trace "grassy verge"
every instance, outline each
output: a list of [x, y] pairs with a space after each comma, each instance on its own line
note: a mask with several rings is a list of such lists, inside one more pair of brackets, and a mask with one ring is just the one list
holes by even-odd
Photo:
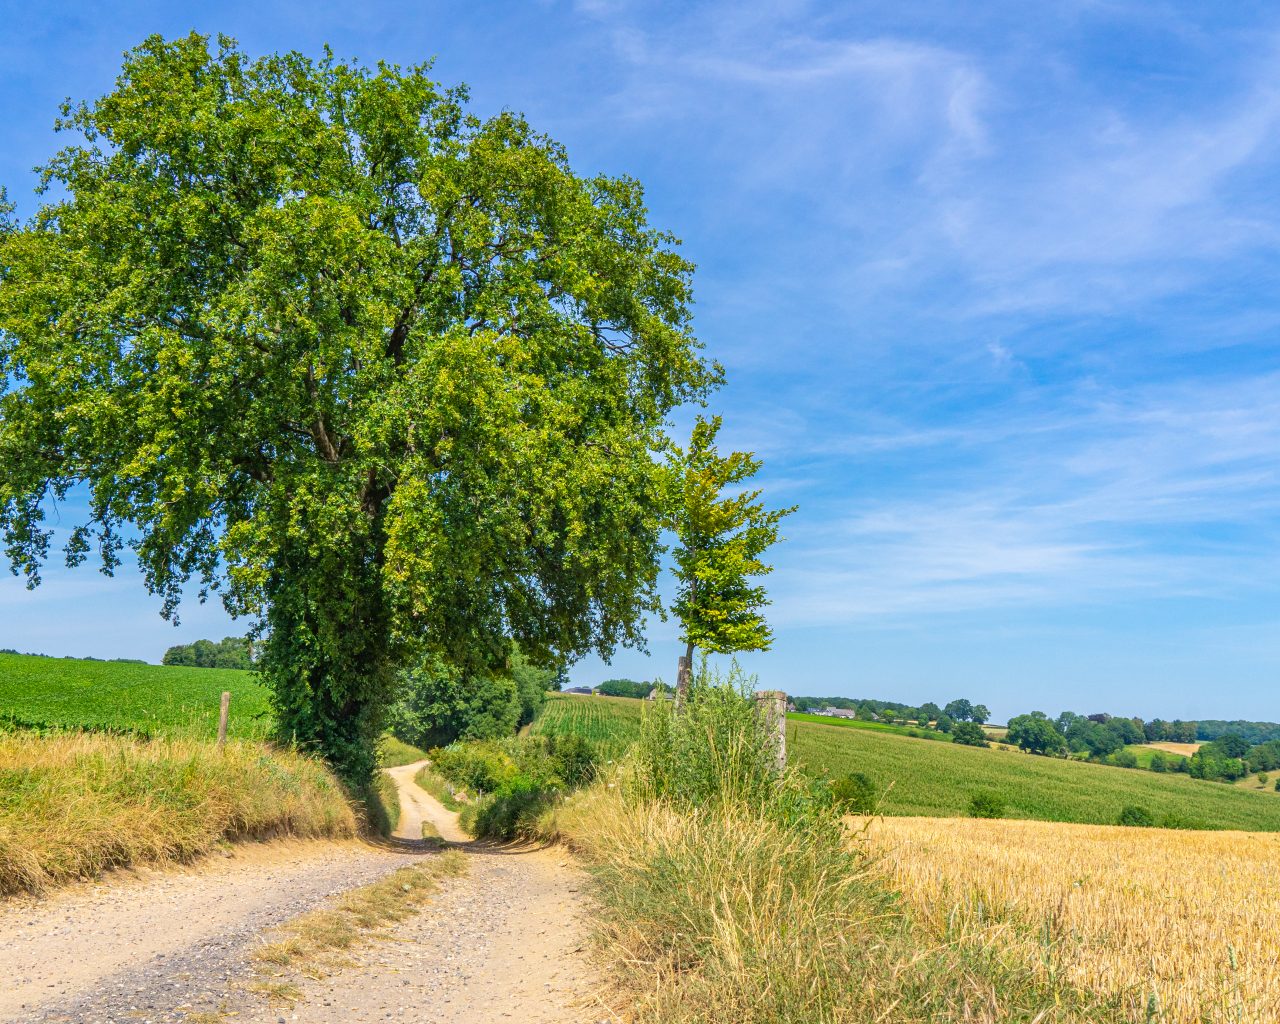
[[410, 867], [402, 868], [380, 880], [347, 892], [333, 907], [304, 914], [279, 929], [279, 938], [255, 951], [257, 980], [251, 988], [273, 1000], [295, 1002], [302, 994], [291, 979], [295, 976], [322, 977], [345, 965], [347, 951], [375, 936], [377, 930], [408, 917], [438, 889], [440, 879], [464, 873], [467, 859], [460, 851], [449, 851]]
[[425, 766], [415, 776], [415, 783], [451, 811], [460, 812], [466, 805], [455, 797], [453, 788], [429, 766]]
[[[566, 839], [581, 855], [594, 881], [596, 942], [616, 984], [615, 1005], [631, 1024], [800, 1024], [806, 1022], [901, 1024], [1114, 1024], [1127, 1019], [1116, 996], [1080, 989], [1058, 974], [1003, 954], [1006, 937], [987, 932], [938, 936], [899, 895], [887, 867], [870, 852], [863, 835], [842, 823], [838, 789], [777, 766], [773, 728], [757, 714], [747, 693], [753, 683], [736, 669], [725, 679], [708, 675], [704, 665], [694, 679], [681, 713], [659, 707], [642, 720], [631, 761], [601, 783], [544, 810], [537, 822], [545, 835]], [[943, 746], [885, 738], [917, 750]]]
[[384, 772], [378, 771], [371, 785], [363, 792], [362, 801], [365, 810], [366, 826], [370, 831], [382, 836], [390, 836], [399, 825], [401, 814], [401, 806], [397, 788], [393, 780]]
[[399, 767], [427, 758], [426, 752], [416, 747], [402, 741], [388, 734], [382, 740], [379, 744], [379, 763], [384, 767]]
[[613, 1001], [636, 1024], [679, 1024], [878, 1021], [882, 1024], [988, 1024], [995, 1021], [1028, 1024], [1110, 1024], [1130, 1020], [1116, 998], [1079, 989], [1002, 954], [1003, 935], [934, 935], [895, 896], [892, 881], [856, 840], [852, 845], [836, 832], [794, 827], [739, 808], [681, 809], [663, 801], [629, 799], [620, 787], [598, 786], [545, 815], [543, 829], [569, 842], [589, 868], [597, 903], [595, 943], [615, 983]]
[[281, 836], [320, 837], [353, 836], [358, 821], [338, 782], [320, 762], [286, 751], [269, 751], [257, 743], [230, 742], [221, 753], [208, 743], [183, 740], [140, 741], [131, 738], [83, 734], [44, 736], [16, 732], [0, 736], [0, 895], [40, 892], [51, 886], [121, 866], [191, 860], [224, 840]]

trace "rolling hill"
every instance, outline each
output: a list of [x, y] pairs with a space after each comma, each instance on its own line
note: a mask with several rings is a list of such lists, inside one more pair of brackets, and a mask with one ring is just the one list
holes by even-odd
[[[810, 773], [837, 775], [861, 771], [884, 793], [880, 813], [892, 816], [965, 817], [971, 796], [990, 792], [1004, 801], [1009, 818], [1113, 825], [1125, 806], [1142, 806], [1158, 820], [1170, 814], [1190, 827], [1280, 832], [1280, 800], [1272, 793], [1192, 779], [1184, 775], [1165, 774], [1029, 755], [1011, 750], [984, 749], [923, 740], [883, 730], [813, 722], [810, 716], [788, 716], [789, 761]], [[577, 732], [605, 746], [610, 756], [618, 756], [637, 734], [644, 702], [622, 698], [553, 695], [531, 730], [542, 734]]]

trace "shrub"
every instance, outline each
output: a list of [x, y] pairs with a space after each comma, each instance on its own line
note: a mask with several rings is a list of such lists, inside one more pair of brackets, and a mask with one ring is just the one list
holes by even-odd
[[968, 816], [974, 818], [994, 819], [1003, 817], [1006, 812], [1006, 803], [999, 795], [989, 792], [980, 792], [974, 794], [970, 799], [968, 806]]
[[1143, 807], [1136, 805], [1127, 805], [1121, 811], [1118, 817], [1117, 824], [1128, 827], [1151, 827], [1155, 826], [1155, 820], [1150, 811]]
[[841, 812], [859, 814], [869, 814], [875, 812], [878, 802], [879, 794], [876, 786], [866, 774], [859, 772], [839, 776], [830, 783], [831, 795], [835, 805]]
[[1157, 751], [1152, 754], [1150, 762], [1150, 771], [1158, 773], [1163, 773], [1167, 771], [1168, 767], [1167, 760], [1162, 752]]
[[548, 737], [547, 746], [555, 765], [557, 775], [564, 784], [571, 787], [583, 786], [594, 778], [597, 770], [598, 754], [594, 745], [584, 737], [571, 733]]
[[740, 803], [763, 808], [773, 796], [779, 776], [775, 755], [775, 739], [757, 712], [750, 695], [750, 683], [735, 663], [728, 678], [710, 677], [704, 657], [678, 712], [673, 702], [654, 702], [645, 706], [636, 753], [641, 785], [650, 791], [646, 794], [696, 808], [719, 803]]
[[520, 772], [514, 761], [497, 743], [488, 741], [454, 743], [433, 753], [432, 760], [436, 772], [448, 781], [474, 793], [492, 793], [515, 779]]
[[461, 826], [473, 835], [481, 838], [514, 839], [543, 812], [560, 791], [555, 787], [549, 787], [525, 778], [518, 778], [464, 808], [460, 820]]
[[1131, 751], [1122, 749], [1114, 752], [1107, 758], [1107, 762], [1117, 767], [1128, 768], [1132, 769], [1137, 767], [1137, 756]]

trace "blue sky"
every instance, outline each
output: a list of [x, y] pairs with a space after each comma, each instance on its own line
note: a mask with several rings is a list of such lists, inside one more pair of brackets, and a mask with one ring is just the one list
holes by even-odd
[[[1280, 719], [1280, 202], [1280, 10], [1256, 3], [664, 3], [202, 3], [31, 4], [0, 1], [0, 179], [29, 214], [34, 165], [51, 153], [57, 103], [107, 91], [124, 50], [150, 33], [228, 32], [252, 52], [294, 48], [408, 63], [434, 55], [440, 80], [469, 82], [478, 112], [515, 108], [567, 146], [578, 170], [633, 174], [645, 183], [654, 222], [678, 233], [697, 265], [697, 333], [730, 374], [716, 405], [726, 416], [725, 440], [766, 457], [765, 488], [775, 503], [798, 503], [773, 575], [775, 650], [744, 660], [765, 684], [797, 693], [872, 695], [915, 702], [969, 695], [1002, 717], [1035, 707], [1185, 717]], [[0, 579], [0, 647], [157, 659], [167, 644], [237, 630], [216, 608], [189, 605], [175, 631], [131, 571], [112, 579], [51, 566], [39, 592]], [[573, 670], [575, 681], [670, 673], [677, 651], [673, 626], [654, 624], [650, 657], [622, 652], [609, 667], [591, 659]]]

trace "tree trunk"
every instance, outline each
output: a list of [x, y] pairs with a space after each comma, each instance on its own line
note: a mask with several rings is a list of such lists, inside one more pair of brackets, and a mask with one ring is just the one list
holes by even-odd
[[310, 558], [304, 552], [289, 552], [289, 573], [276, 574], [267, 617], [270, 628], [262, 653], [261, 671], [271, 690], [279, 738], [322, 755], [357, 792], [370, 784], [376, 771], [376, 744], [395, 690], [397, 668], [392, 635], [377, 572], [377, 538], [360, 538], [341, 554]]

